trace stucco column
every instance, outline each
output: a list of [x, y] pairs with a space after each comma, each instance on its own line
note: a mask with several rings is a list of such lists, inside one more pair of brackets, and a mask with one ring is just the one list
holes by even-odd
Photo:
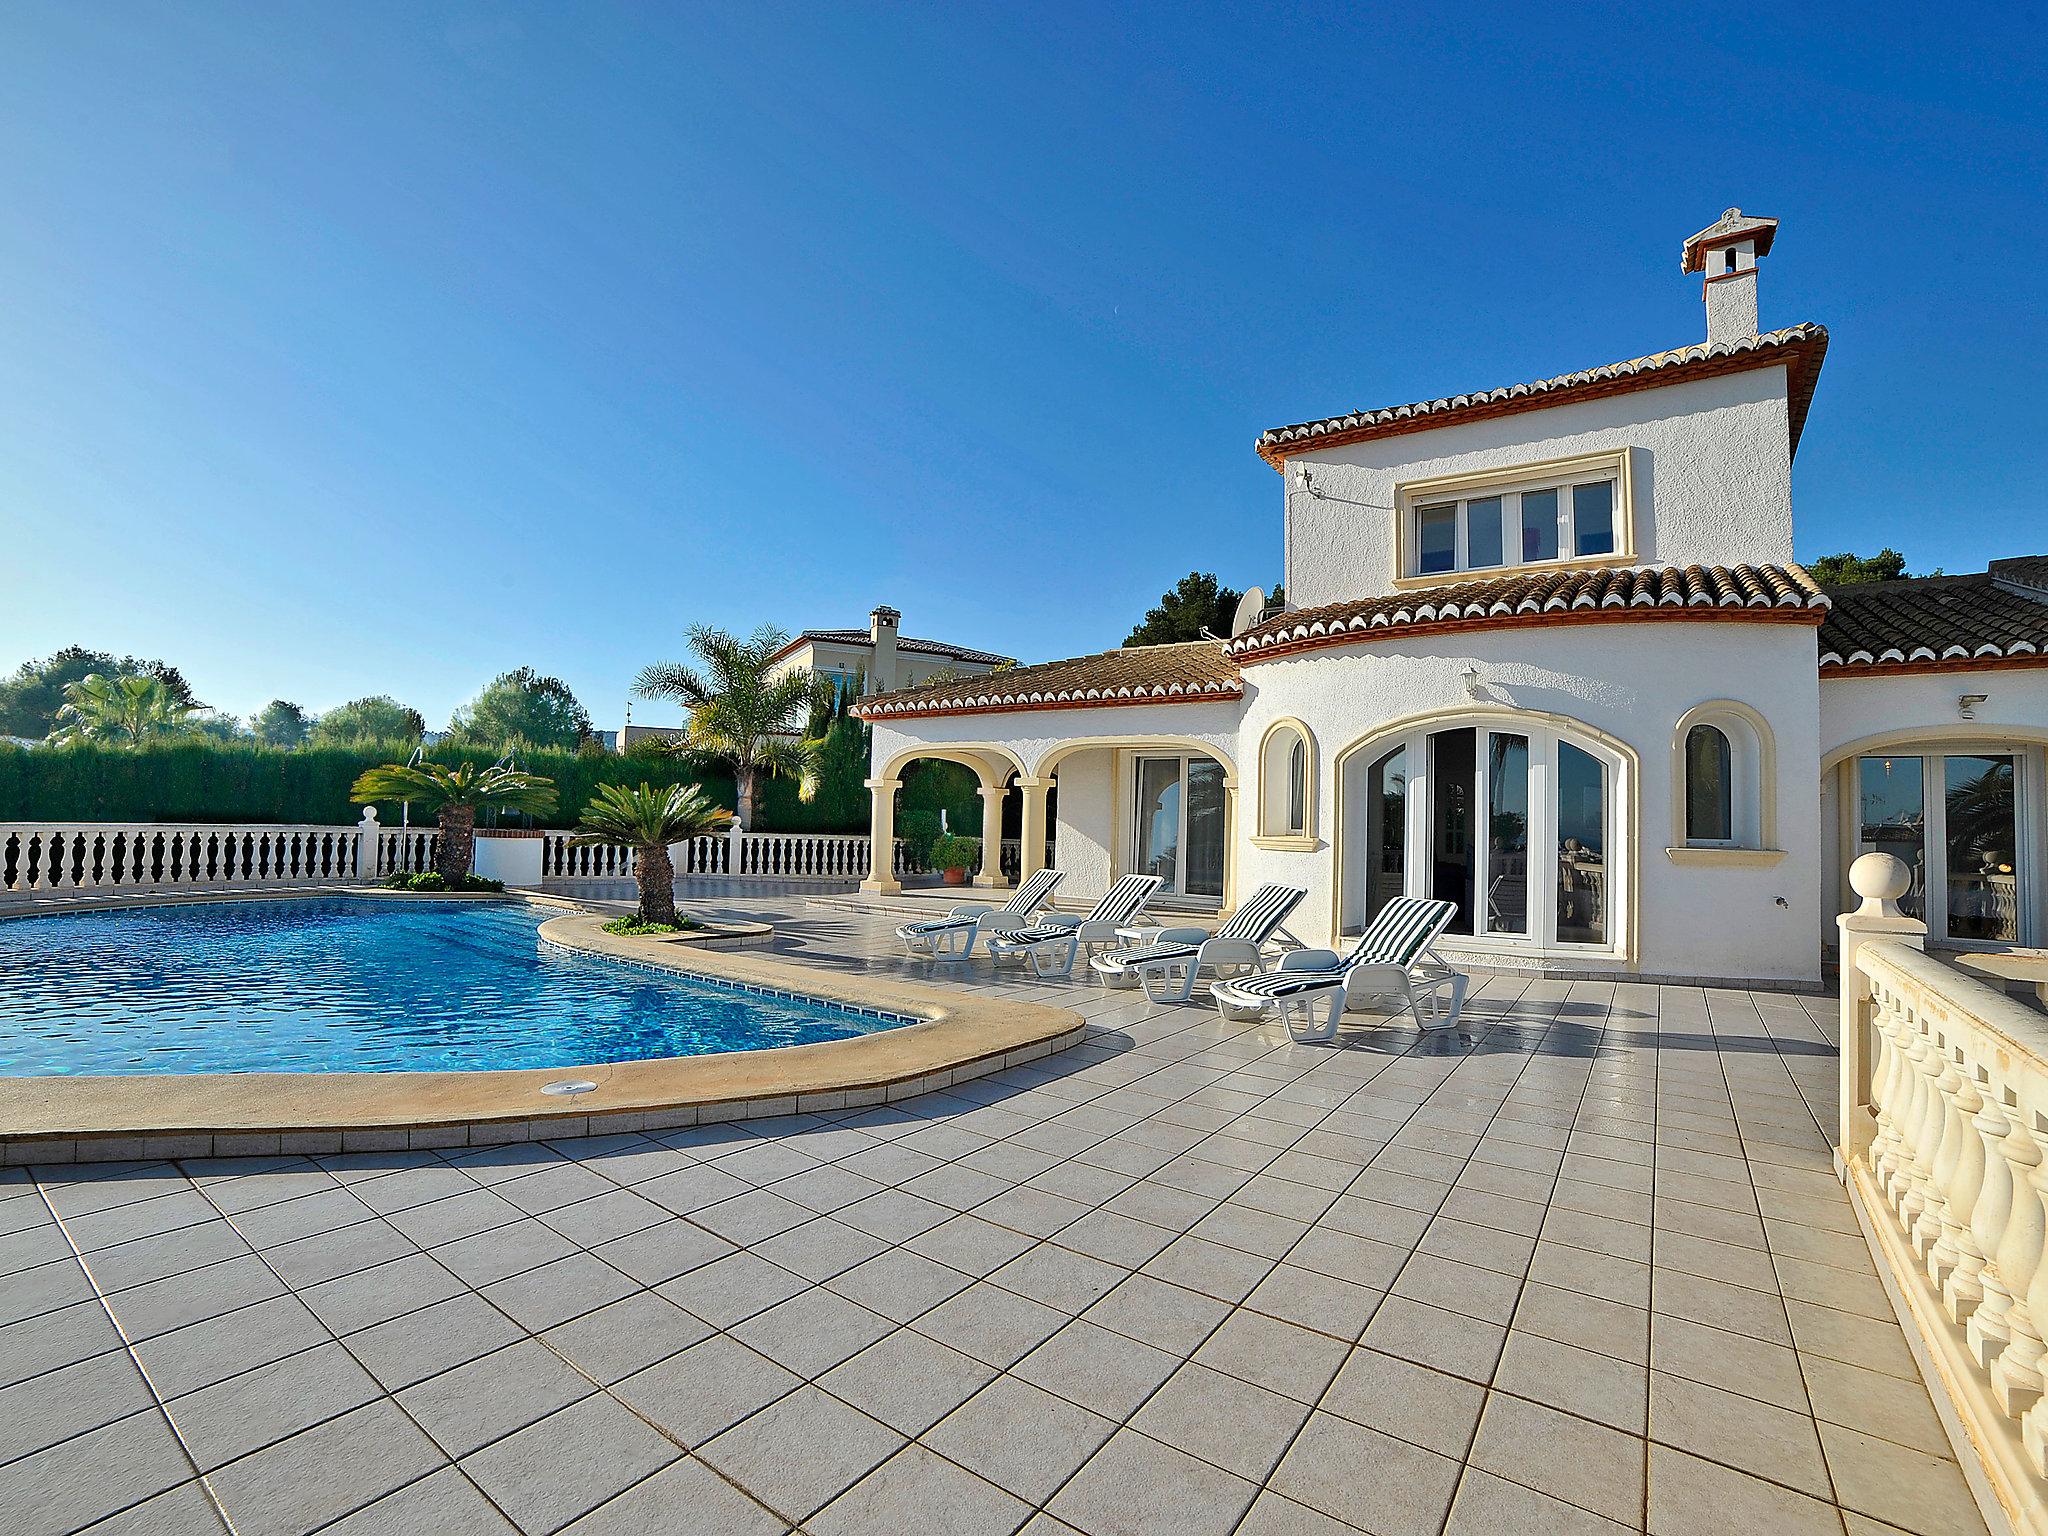
[[983, 802], [982, 833], [982, 864], [973, 882], [976, 887], [1000, 887], [1005, 884], [1000, 865], [1002, 837], [1002, 810], [1007, 791], [1005, 786], [981, 787], [979, 793]]
[[1020, 882], [1045, 866], [1044, 850], [1046, 841], [1047, 798], [1053, 782], [1049, 779], [1019, 778], [1018, 786], [1023, 795], [1020, 834]]
[[869, 877], [860, 884], [863, 892], [878, 894], [892, 894], [902, 891], [901, 883], [894, 877], [894, 800], [902, 781], [895, 779], [871, 779], [864, 782], [871, 795], [871, 841]]

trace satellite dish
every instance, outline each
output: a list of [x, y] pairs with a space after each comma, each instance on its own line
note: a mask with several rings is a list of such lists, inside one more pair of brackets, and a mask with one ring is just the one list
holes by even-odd
[[1237, 604], [1232, 621], [1231, 634], [1233, 638], [1244, 633], [1258, 623], [1267, 605], [1267, 599], [1262, 589], [1255, 586], [1244, 593]]

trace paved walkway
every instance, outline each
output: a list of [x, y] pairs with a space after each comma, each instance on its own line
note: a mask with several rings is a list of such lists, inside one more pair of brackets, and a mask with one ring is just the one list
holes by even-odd
[[[10, 1170], [0, 1188], [0, 1521], [10, 1536], [76, 1531], [148, 1533], [745, 1533], [1159, 1536], [1575, 1532], [1956, 1532], [1982, 1529], [1829, 1165], [1832, 1000], [1770, 993], [1490, 980], [1476, 992], [1460, 1039], [1364, 1027], [1330, 1050], [1097, 988], [996, 981], [979, 961], [965, 983], [1064, 1002], [1090, 1017], [1091, 1042], [1044, 1063], [884, 1110], [479, 1151]], [[885, 918], [765, 895], [738, 908], [783, 920], [792, 957], [825, 967], [892, 970]]]

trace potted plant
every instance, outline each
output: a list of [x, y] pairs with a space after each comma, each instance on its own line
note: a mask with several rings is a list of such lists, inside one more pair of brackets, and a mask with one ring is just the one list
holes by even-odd
[[933, 841], [929, 861], [932, 867], [940, 870], [945, 884], [957, 886], [968, 883], [971, 871], [979, 865], [981, 857], [981, 839], [944, 833]]

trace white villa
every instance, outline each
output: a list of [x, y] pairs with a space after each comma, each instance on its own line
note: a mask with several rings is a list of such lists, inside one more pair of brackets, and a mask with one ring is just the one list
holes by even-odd
[[[1299, 423], [1263, 433], [1256, 448], [1281, 477], [1287, 608], [1220, 642], [1121, 650], [873, 696], [856, 711], [873, 725], [873, 849], [891, 848], [895, 790], [911, 761], [940, 756], [976, 770], [987, 806], [984, 884], [994, 885], [1004, 796], [1021, 794], [1025, 873], [1051, 837], [1067, 898], [1089, 899], [1122, 873], [1155, 871], [1181, 903], [1223, 910], [1265, 880], [1309, 888], [1290, 928], [1311, 944], [1355, 933], [1395, 894], [1443, 896], [1459, 909], [1446, 956], [1479, 969], [1801, 983], [1819, 980], [1853, 857], [1872, 848], [1900, 855], [1915, 874], [1905, 905], [1929, 922], [1933, 943], [1987, 946], [2048, 943], [2048, 555], [1998, 561], [1987, 572], [1822, 591], [1794, 560], [1791, 470], [1829, 340], [1818, 324], [1759, 332], [1756, 283], [1777, 223], [1733, 210], [1683, 244], [1683, 272], [1704, 274], [1706, 341], [1528, 384]], [[884, 856], [863, 888], [898, 890]]]

